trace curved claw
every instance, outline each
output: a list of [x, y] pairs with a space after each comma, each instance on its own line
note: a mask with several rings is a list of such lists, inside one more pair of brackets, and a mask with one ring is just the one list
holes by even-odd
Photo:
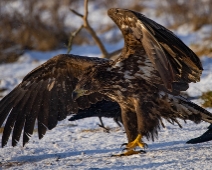
[[128, 143], [123, 143], [120, 148], [124, 147], [122, 146], [127, 146]]
[[142, 153], [146, 153], [147, 152], [143, 150], [139, 150], [141, 154]]
[[148, 144], [144, 143], [143, 142], [144, 146], [144, 149], [147, 149], [148, 148]]
[[127, 148], [123, 148], [122, 151], [122, 152], [128, 150]]
[[144, 143], [145, 142], [141, 142], [137, 143], [139, 147], [146, 149], [148, 148], [148, 144]]

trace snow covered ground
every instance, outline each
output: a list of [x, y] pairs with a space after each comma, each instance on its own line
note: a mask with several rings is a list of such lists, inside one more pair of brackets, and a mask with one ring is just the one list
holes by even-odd
[[43, 139], [39, 141], [36, 134], [32, 137], [30, 143], [24, 148], [20, 146], [15, 147], [15, 148], [8, 146], [0, 150], [0, 161], [3, 168], [14, 169], [80, 169], [78, 170], [87, 169], [127, 169], [125, 170], [132, 169], [211, 169], [211, 161], [212, 157], [211, 152], [211, 144], [210, 142], [202, 144], [190, 145], [185, 144], [185, 141], [203, 132], [207, 126], [207, 124], [196, 125], [190, 122], [185, 125], [183, 129], [179, 129], [179, 127], [167, 124], [167, 128], [161, 130], [159, 137], [159, 139], [154, 142], [148, 142], [149, 146], [146, 154], [135, 155], [126, 157], [111, 157], [112, 154], [116, 154], [121, 152], [120, 145], [126, 141], [125, 135], [122, 129], [117, 128], [111, 119], [104, 119], [105, 124], [112, 128], [111, 133], [106, 133], [97, 127], [98, 119], [86, 119], [76, 122], [74, 127], [70, 122], [66, 121], [61, 122], [56, 128], [51, 131], [49, 131]]
[[[201, 134], [206, 130], [208, 123], [202, 123], [198, 125], [191, 122], [184, 124], [182, 130], [176, 125], [170, 125], [168, 122], [165, 129], [161, 129], [158, 140], [154, 142], [146, 141], [149, 145], [146, 154], [135, 155], [121, 158], [111, 157], [111, 155], [121, 153], [121, 144], [127, 142], [126, 137], [123, 129], [117, 127], [112, 119], [103, 119], [104, 123], [111, 128], [110, 133], [106, 133], [96, 124], [99, 123], [98, 118], [89, 118], [83, 120], [77, 121], [73, 123], [66, 120], [60, 122], [57, 127], [52, 130], [47, 132], [43, 139], [39, 141], [36, 132], [32, 137], [29, 143], [23, 149], [21, 142], [16, 148], [11, 147], [11, 140], [5, 148], [0, 149], [0, 165], [4, 169], [79, 169], [152, 169], [211, 169], [212, 164], [211, 145], [212, 141], [203, 144], [191, 145], [185, 144], [186, 141]], [[45, 61], [49, 58], [55, 55], [66, 52], [66, 49], [45, 53], [30, 51], [23, 55], [17, 63], [0, 65], [1, 79], [0, 87], [7, 87], [11, 89], [32, 69]], [[199, 83], [192, 84], [188, 91], [189, 95], [194, 96], [199, 96], [203, 91], [212, 90], [212, 58], [203, 57], [202, 61], [205, 70]], [[90, 47], [75, 47], [73, 53], [84, 55], [96, 56], [100, 55], [96, 47]], [[200, 103], [200, 100], [195, 100], [195, 102]], [[120, 43], [115, 46], [121, 47]], [[9, 92], [6, 90], [3, 95]]]
[[[77, 169], [81, 170], [85, 169], [93, 170], [102, 169], [106, 170], [113, 169], [188, 169], [211, 169], [212, 165], [212, 152], [211, 142], [193, 145], [184, 144], [188, 140], [198, 136], [206, 130], [208, 123], [202, 123], [197, 125], [189, 121], [185, 125], [182, 121], [183, 129], [181, 129], [176, 125], [172, 125], [166, 122], [166, 127], [160, 131], [158, 140], [153, 142], [144, 140], [149, 146], [147, 153], [125, 157], [111, 157], [111, 155], [121, 153], [121, 144], [127, 141], [123, 128], [119, 128], [112, 119], [103, 119], [105, 125], [111, 128], [110, 133], [105, 133], [102, 129], [98, 127], [99, 120], [96, 118], [89, 118], [70, 123], [67, 119], [58, 123], [57, 127], [47, 133], [42, 140], [38, 140], [36, 130], [29, 143], [23, 149], [21, 141], [17, 147], [11, 147], [11, 139], [6, 147], [0, 149], [0, 169], [30, 169]], [[58, 54], [66, 53], [66, 49], [63, 49], [55, 51], [47, 52], [27, 51], [17, 63], [0, 65], [0, 77], [1, 81], [0, 86], [10, 89], [0, 94], [5, 95], [17, 85], [28, 72], [48, 59]], [[202, 60], [204, 71], [200, 82], [195, 84], [191, 83], [188, 93], [191, 96], [199, 96], [201, 93], [212, 89], [212, 59], [205, 56]], [[101, 56], [97, 47], [89, 46], [82, 46], [80, 47], [73, 47], [73, 54], [92, 56]], [[188, 44], [194, 35], [187, 32], [183, 32], [182, 29], [176, 33]], [[107, 49], [112, 51], [123, 46], [123, 41], [114, 45], [107, 45]], [[200, 100], [193, 100], [200, 105]], [[207, 109], [212, 112], [211, 108]]]

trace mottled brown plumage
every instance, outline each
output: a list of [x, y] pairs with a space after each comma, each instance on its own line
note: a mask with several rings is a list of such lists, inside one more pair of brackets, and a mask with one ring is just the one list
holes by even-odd
[[[93, 58], [70, 55], [60, 55], [53, 58], [34, 70], [26, 76], [21, 84], [20, 84], [0, 102], [0, 126], [9, 114], [5, 127], [2, 140], [2, 147], [6, 144], [12, 129], [13, 133], [12, 145], [15, 146], [19, 140], [23, 127], [24, 129], [24, 144], [28, 141], [33, 129], [36, 118], [38, 121], [38, 129], [39, 137], [42, 138], [45, 133], [47, 128], [51, 129], [56, 126], [58, 120], [62, 120], [71, 112], [77, 113], [78, 108], [85, 108], [90, 106], [90, 103], [94, 103], [100, 100], [109, 98], [115, 101], [120, 105], [122, 118], [128, 139], [129, 144], [127, 146], [131, 155], [135, 143], [143, 136], [154, 139], [161, 124], [163, 118], [173, 123], [178, 123], [177, 118], [185, 120], [188, 119], [197, 123], [203, 120], [212, 123], [212, 114], [200, 107], [179, 95], [180, 91], [188, 89], [188, 83], [199, 81], [202, 70], [203, 70], [199, 59], [186, 45], [171, 32], [162, 26], [140, 14], [131, 10], [119, 9], [109, 9], [108, 14], [114, 21], [122, 32], [125, 41], [125, 45], [120, 56], [115, 61], [104, 59]], [[145, 146], [145, 143], [137, 143], [141, 146]]]
[[72, 93], [78, 81], [78, 78], [89, 68], [108, 61], [104, 59], [94, 58], [72, 55], [60, 55], [54, 57], [35, 69], [25, 76], [22, 82], [17, 87], [1, 100], [0, 105], [0, 127], [2, 125], [7, 116], [8, 116], [4, 129], [2, 140], [2, 146], [5, 146], [12, 131], [12, 145], [15, 146], [19, 140], [23, 128], [24, 129], [23, 136], [23, 146], [28, 142], [33, 131], [36, 120], [38, 121], [38, 132], [40, 140], [45, 135], [47, 128], [51, 129], [56, 126], [58, 121], [65, 119], [71, 113], [77, 113], [79, 109], [87, 108], [91, 104], [101, 100], [105, 97], [99, 93], [94, 93], [90, 95], [81, 97], [75, 101], [72, 99]]

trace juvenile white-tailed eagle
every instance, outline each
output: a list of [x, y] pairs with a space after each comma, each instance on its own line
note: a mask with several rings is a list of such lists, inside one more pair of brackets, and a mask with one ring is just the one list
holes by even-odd
[[138, 153], [140, 152], [133, 149], [137, 146], [144, 147], [147, 145], [141, 140], [143, 136], [154, 139], [157, 134], [158, 128], [162, 123], [161, 119], [163, 118], [169, 121], [178, 123], [177, 118], [191, 120], [198, 124], [202, 120], [212, 123], [212, 114], [202, 108], [179, 95], [180, 91], [184, 91], [189, 87], [187, 83], [199, 81], [203, 69], [199, 59], [186, 45], [169, 30], [137, 12], [125, 9], [117, 9], [113, 8], [108, 11], [108, 15], [112, 18], [122, 32], [125, 41], [125, 45], [120, 56], [114, 61], [106, 59], [63, 54], [54, 57], [35, 69], [27, 75], [19, 85], [0, 101], [0, 127], [7, 117], [2, 138], [2, 147], [5, 146], [12, 131], [12, 146], [16, 145], [23, 129], [23, 146], [27, 143], [33, 132], [34, 125], [36, 120], [38, 121], [38, 132], [40, 140], [45, 135], [47, 128], [51, 129], [55, 127], [58, 121], [65, 119], [69, 113], [77, 113], [79, 108], [87, 108], [91, 104], [103, 99], [116, 101], [120, 104], [122, 118], [128, 140], [126, 147], [127, 151], [120, 155], [129, 155]]

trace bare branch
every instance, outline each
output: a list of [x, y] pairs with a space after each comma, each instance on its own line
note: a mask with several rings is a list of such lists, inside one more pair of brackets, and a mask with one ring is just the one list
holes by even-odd
[[83, 18], [83, 15], [79, 13], [73, 9], [70, 9], [71, 12], [80, 17]]
[[93, 38], [96, 43], [99, 47], [101, 51], [103, 54], [103, 58], [106, 58], [108, 55], [108, 53], [105, 48], [99, 37], [98, 37], [93, 29], [90, 25], [88, 21], [88, 0], [85, 0], [84, 3], [84, 9], [85, 11], [83, 19], [84, 23], [84, 27], [86, 28]]
[[115, 59], [117, 56], [121, 51], [121, 49], [115, 51], [111, 53], [108, 53], [102, 42], [99, 37], [98, 37], [96, 33], [90, 25], [88, 21], [88, 0], [84, 0], [84, 15], [83, 15], [72, 9], [70, 9], [74, 14], [82, 18], [83, 20], [83, 24], [79, 29], [72, 33], [69, 39], [68, 48], [68, 54], [71, 50], [72, 44], [74, 39], [80, 31], [84, 28], [90, 33], [96, 44], [97, 44], [101, 51], [103, 55], [102, 58], [108, 58]]
[[71, 35], [69, 39], [68, 45], [68, 49], [67, 54], [69, 54], [72, 48], [73, 41], [74, 39], [78, 34], [84, 26], [82, 24], [75, 32], [71, 33]]
[[83, 16], [84, 20], [87, 20], [88, 14], [88, 0], [84, 0], [84, 18]]

